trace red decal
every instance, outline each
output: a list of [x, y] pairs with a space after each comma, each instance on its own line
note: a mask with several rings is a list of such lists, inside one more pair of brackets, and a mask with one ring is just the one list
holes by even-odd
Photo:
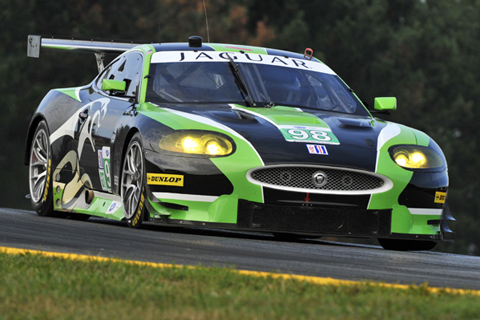
[[237, 49], [240, 50], [251, 51], [253, 50], [245, 48], [230, 46], [225, 46], [225, 48]]

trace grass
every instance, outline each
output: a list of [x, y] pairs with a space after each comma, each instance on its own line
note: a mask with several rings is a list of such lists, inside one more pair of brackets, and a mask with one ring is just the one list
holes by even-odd
[[46, 257], [30, 253], [17, 255], [0, 253], [0, 319], [209, 319], [413, 319], [480, 319], [479, 296], [474, 294], [454, 294], [442, 290], [432, 291], [426, 286], [412, 286], [405, 289], [387, 288], [371, 283], [361, 283], [349, 285], [319, 285], [293, 279], [253, 276], [240, 274], [231, 269], [203, 267], [157, 267], [110, 261], [77, 261], [56, 257]]

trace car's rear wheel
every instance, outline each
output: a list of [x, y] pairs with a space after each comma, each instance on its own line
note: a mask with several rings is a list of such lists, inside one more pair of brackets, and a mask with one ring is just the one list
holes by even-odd
[[54, 216], [52, 196], [52, 182], [51, 178], [52, 174], [52, 159], [51, 148], [49, 140], [49, 131], [45, 121], [41, 121], [38, 125], [33, 136], [31, 143], [29, 161], [29, 181], [30, 199], [33, 207], [39, 216]]
[[129, 227], [137, 228], [141, 227], [145, 208], [145, 179], [146, 181], [144, 154], [140, 136], [137, 132], [131, 139], [126, 150], [123, 162], [121, 180], [121, 193], [124, 215]]
[[388, 239], [382, 238], [384, 239], [377, 239], [382, 247], [387, 250], [406, 251], [422, 251], [431, 250], [435, 247], [437, 243], [433, 241], [419, 240], [406, 240], [392, 239]]

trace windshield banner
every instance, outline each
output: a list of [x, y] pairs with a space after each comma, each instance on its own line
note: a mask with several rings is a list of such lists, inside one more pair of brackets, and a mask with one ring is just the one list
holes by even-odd
[[199, 52], [191, 51], [164, 51], [155, 53], [152, 57], [151, 63], [164, 63], [187, 62], [229, 62], [229, 55], [235, 62], [244, 63], [251, 63], [293, 68], [319, 72], [336, 75], [329, 67], [322, 63], [315, 61], [297, 59], [281, 56], [249, 53], [231, 52], [203, 51]]

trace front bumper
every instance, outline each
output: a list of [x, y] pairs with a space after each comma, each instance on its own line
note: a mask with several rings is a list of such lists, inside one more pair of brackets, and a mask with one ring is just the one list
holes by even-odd
[[[150, 214], [146, 219], [160, 224], [194, 225], [233, 229], [278, 233], [287, 233], [322, 236], [411, 239], [440, 241], [451, 238], [452, 233], [448, 227], [447, 222], [453, 219], [444, 214], [444, 203], [435, 203], [435, 195], [439, 193], [446, 194], [446, 172], [434, 174], [432, 179], [432, 174], [415, 174], [410, 184], [410, 177], [403, 183], [404, 187], [397, 187], [386, 177], [364, 171], [340, 168], [331, 168], [303, 165], [269, 166], [246, 170], [241, 167], [247, 164], [237, 163], [221, 170], [212, 164], [209, 159], [194, 159], [179, 157], [166, 160], [158, 155], [152, 153], [146, 157], [147, 171], [160, 178], [172, 175], [180, 175], [185, 183], [180, 186], [148, 184], [147, 189], [149, 201], [147, 205]], [[288, 171], [300, 168], [310, 171], [303, 175], [310, 177], [306, 181], [310, 183], [312, 174], [321, 171], [330, 174], [327, 169], [342, 173], [337, 180], [343, 182], [348, 178], [372, 176], [382, 182], [373, 190], [328, 190], [324, 191], [310, 190], [311, 186], [297, 185], [296, 173]], [[253, 171], [279, 169], [280, 182], [286, 185], [276, 185], [278, 179], [257, 182], [261, 178], [251, 175]], [[289, 185], [290, 181], [294, 181], [296, 185]]]
[[278, 232], [320, 235], [345, 236], [374, 237], [385, 237], [390, 235], [391, 217], [392, 210], [370, 210], [345, 207], [330, 207], [292, 206], [264, 204], [255, 203], [243, 200], [239, 200], [238, 213], [237, 228], [271, 232]]
[[[384, 238], [414, 240], [443, 241], [452, 241], [454, 233], [448, 227], [448, 221], [454, 220], [448, 212], [444, 211], [440, 219], [431, 219], [426, 222], [434, 231], [430, 233], [404, 233], [392, 232], [392, 218], [393, 210], [370, 210], [358, 208], [344, 207], [293, 206], [265, 204], [236, 199], [225, 196], [209, 204], [204, 203], [201, 209], [194, 206], [186, 206], [182, 207], [168, 203], [155, 203], [169, 210], [170, 215], [160, 215], [156, 214], [150, 215], [150, 222], [167, 225], [198, 226], [214, 228], [242, 230], [277, 233], [285, 233], [300, 234], [308, 236], [326, 236], [372, 238]], [[204, 219], [192, 220], [188, 218], [188, 212], [194, 212], [199, 210], [212, 213], [223, 206], [215, 202], [230, 203], [229, 209], [238, 211], [236, 223], [225, 223]]]

